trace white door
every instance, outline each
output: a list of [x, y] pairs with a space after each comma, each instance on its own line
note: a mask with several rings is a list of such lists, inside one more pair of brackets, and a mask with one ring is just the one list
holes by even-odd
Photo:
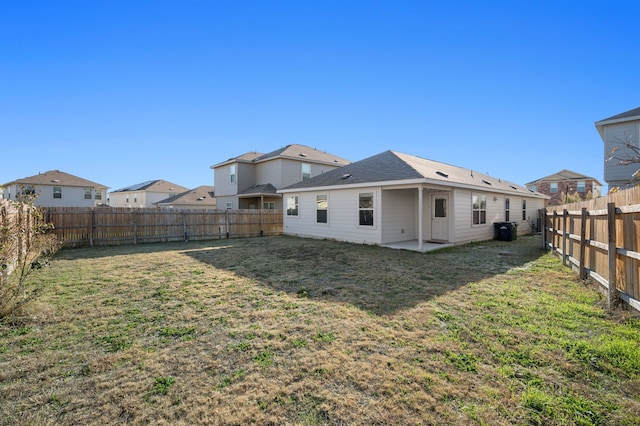
[[437, 241], [449, 241], [448, 195], [437, 194], [433, 194], [431, 198], [431, 239]]

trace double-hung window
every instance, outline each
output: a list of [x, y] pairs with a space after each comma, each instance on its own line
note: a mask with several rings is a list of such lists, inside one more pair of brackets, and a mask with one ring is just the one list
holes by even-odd
[[230, 183], [235, 183], [236, 181], [236, 166], [237, 165], [233, 164], [231, 165], [230, 166]]
[[90, 188], [84, 188], [84, 199], [87, 200], [91, 200], [92, 198], [92, 189]]
[[317, 223], [328, 223], [328, 195], [316, 195], [316, 209]]
[[526, 221], [527, 220], [526, 205], [526, 199], [523, 199], [522, 202], [522, 221]]
[[311, 165], [307, 163], [302, 163], [301, 166], [301, 176], [303, 181], [306, 181], [310, 179], [311, 177]]
[[298, 197], [297, 195], [295, 196], [291, 196], [287, 197], [287, 216], [293, 217], [297, 217], [299, 212], [298, 209]]
[[373, 193], [359, 193], [359, 225], [366, 226], [374, 226], [373, 206], [374, 207], [373, 197]]
[[580, 193], [584, 193], [586, 189], [586, 186], [585, 181], [578, 181], [577, 184], [577, 192]]
[[558, 191], [558, 183], [550, 183], [550, 193], [557, 193]]
[[56, 199], [62, 199], [62, 187], [56, 186], [54, 187], [53, 188], [53, 198]]
[[486, 195], [472, 195], [472, 207], [473, 225], [483, 224], [487, 223], [486, 222]]
[[95, 200], [102, 200], [102, 190], [98, 189], [96, 189], [95, 192]]
[[505, 221], [510, 221], [510, 200], [509, 198], [505, 198]]

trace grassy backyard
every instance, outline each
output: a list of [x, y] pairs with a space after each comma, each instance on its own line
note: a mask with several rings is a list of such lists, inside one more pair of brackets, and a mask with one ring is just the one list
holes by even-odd
[[49, 266], [33, 276], [46, 287], [29, 317], [0, 324], [0, 424], [286, 424], [319, 425], [323, 424], [634, 425], [640, 421], [640, 318], [622, 310], [606, 313], [599, 293], [577, 280], [576, 276], [540, 248], [539, 237], [525, 237], [513, 242], [490, 241], [424, 254], [335, 242], [280, 237], [62, 250]]

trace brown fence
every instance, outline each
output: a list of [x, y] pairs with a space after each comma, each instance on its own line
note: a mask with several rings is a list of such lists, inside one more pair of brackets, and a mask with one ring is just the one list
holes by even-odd
[[590, 278], [598, 282], [607, 290], [609, 307], [619, 298], [637, 310], [640, 310], [640, 186], [586, 202], [546, 208], [542, 213], [544, 222], [543, 242], [548, 249], [562, 257], [563, 263], [576, 269], [583, 279]]
[[190, 210], [111, 208], [106, 207], [86, 208], [50, 208], [44, 208], [45, 220], [54, 225], [54, 231], [58, 239], [65, 247], [82, 246], [129, 244], [231, 238], [281, 234], [283, 227], [282, 210]]

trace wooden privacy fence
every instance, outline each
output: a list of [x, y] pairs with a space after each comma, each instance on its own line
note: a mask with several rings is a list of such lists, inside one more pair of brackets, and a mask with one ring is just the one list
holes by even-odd
[[121, 208], [100, 207], [92, 208], [50, 208], [44, 208], [45, 220], [53, 224], [55, 234], [64, 247], [83, 246], [129, 244], [231, 238], [270, 235], [278, 235], [282, 233], [283, 221], [281, 210], [197, 210]]
[[586, 202], [548, 208], [542, 211], [544, 227], [543, 234], [543, 242], [548, 249], [562, 257], [563, 264], [570, 266], [577, 270], [582, 279], [590, 278], [598, 282], [606, 289], [608, 306], [611, 307], [618, 298], [640, 311], [640, 187]]

